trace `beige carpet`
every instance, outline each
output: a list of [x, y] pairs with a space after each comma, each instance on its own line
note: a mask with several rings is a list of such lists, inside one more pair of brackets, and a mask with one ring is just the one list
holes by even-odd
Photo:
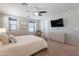
[[44, 50], [34, 55], [37, 56], [79, 56], [79, 46], [66, 44], [60, 43], [53, 41], [49, 40], [47, 41], [48, 43], [48, 49], [46, 50]]

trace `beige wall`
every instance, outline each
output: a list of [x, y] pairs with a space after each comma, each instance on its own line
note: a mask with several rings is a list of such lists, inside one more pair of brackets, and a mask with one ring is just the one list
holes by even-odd
[[[41, 23], [44, 25], [43, 28], [45, 31], [49, 33], [50, 32], [61, 32], [66, 33], [66, 38], [65, 38], [67, 43], [72, 44], [74, 44], [79, 45], [79, 9], [75, 10], [71, 10], [67, 12], [65, 12], [61, 14], [55, 15], [57, 16], [52, 16], [52, 17], [44, 21], [42, 21], [46, 23]], [[50, 21], [52, 20], [59, 19], [59, 18], [63, 18], [64, 22], [64, 27], [51, 27]], [[46, 21], [47, 22], [45, 22], [45, 21]], [[45, 27], [46, 27], [46, 28], [45, 29]]]
[[[17, 32], [10, 32], [9, 29], [9, 19], [8, 18], [12, 15], [8, 15], [2, 14], [0, 16], [0, 28], [6, 28], [8, 34], [19, 35], [32, 34], [34, 33], [29, 33], [28, 26], [28, 21], [29, 19], [23, 17], [13, 16], [14, 17], [18, 18], [17, 19]], [[36, 20], [36, 30], [40, 30], [40, 21], [38, 20]], [[23, 23], [23, 24], [20, 23], [24, 22]], [[25, 23], [25, 24], [24, 25], [24, 23]]]
[[28, 29], [28, 25], [25, 25], [26, 28], [21, 29], [20, 27], [23, 25], [20, 24], [20, 20], [25, 20], [27, 24], [27, 18], [14, 16], [15, 17], [17, 18], [17, 32], [10, 32], [9, 29], [9, 19], [8, 18], [12, 15], [6, 15], [2, 14], [4, 15], [0, 15], [0, 28], [6, 28], [7, 32], [7, 33], [16, 35], [20, 35], [29, 34]]

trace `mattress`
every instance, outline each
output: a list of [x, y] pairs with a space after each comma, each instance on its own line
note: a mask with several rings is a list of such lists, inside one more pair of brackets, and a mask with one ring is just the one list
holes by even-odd
[[23, 36], [17, 36], [15, 37], [17, 41], [17, 43], [12, 43], [5, 45], [1, 45], [0, 48], [0, 55], [3, 56], [29, 56], [41, 50], [42, 49], [47, 48], [47, 44], [45, 40], [43, 38], [32, 35], [25, 35]]

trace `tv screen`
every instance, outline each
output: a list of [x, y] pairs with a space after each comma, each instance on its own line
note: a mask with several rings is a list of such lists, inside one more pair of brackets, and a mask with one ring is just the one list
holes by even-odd
[[53, 20], [51, 22], [51, 27], [64, 27], [63, 20], [63, 18], [55, 20]]

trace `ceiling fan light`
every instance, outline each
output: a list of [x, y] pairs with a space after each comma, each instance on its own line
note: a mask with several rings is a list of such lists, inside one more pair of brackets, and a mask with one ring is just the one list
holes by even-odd
[[36, 12], [37, 13], [33, 13], [36, 15], [40, 14]]

